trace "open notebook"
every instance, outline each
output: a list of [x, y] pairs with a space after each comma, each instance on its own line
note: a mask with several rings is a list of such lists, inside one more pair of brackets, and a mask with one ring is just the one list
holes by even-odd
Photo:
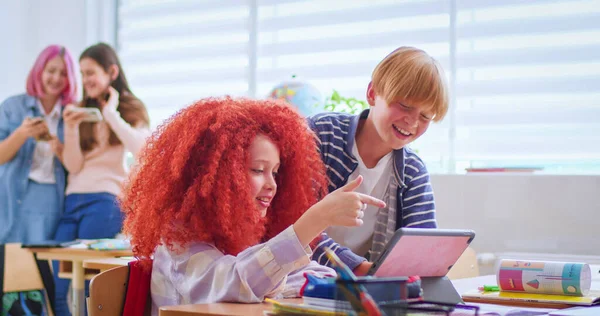
[[590, 306], [600, 303], [600, 291], [593, 289], [585, 296], [572, 296], [541, 294], [523, 293], [511, 292], [493, 292], [477, 290], [473, 290], [465, 293], [462, 296], [463, 300], [467, 302], [492, 303], [496, 304], [501, 303], [518, 305], [560, 308], [572, 305]]

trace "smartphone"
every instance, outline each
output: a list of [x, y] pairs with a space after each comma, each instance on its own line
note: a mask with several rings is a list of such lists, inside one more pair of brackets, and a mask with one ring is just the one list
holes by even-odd
[[85, 122], [95, 122], [102, 121], [103, 119], [101, 113], [99, 109], [94, 107], [75, 107], [71, 109], [73, 112], [84, 113], [86, 114], [83, 120]]
[[52, 137], [50, 133], [48, 132], [45, 133], [35, 138], [38, 141], [48, 141], [52, 139]]
[[[52, 139], [52, 135], [49, 132], [47, 128], [46, 127], [46, 132], [36, 137], [35, 138], [36, 141], [48, 141]], [[39, 116], [40, 117], [35, 117], [32, 119], [37, 119], [37, 121], [33, 124], [36, 125], [45, 124], [45, 121], [43, 117]]]

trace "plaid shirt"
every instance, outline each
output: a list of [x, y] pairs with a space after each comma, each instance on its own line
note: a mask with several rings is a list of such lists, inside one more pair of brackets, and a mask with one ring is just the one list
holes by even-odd
[[152, 309], [153, 315], [158, 315], [158, 307], [165, 306], [221, 302], [233, 302], [254, 303], [261, 302], [266, 297], [280, 298], [285, 297], [297, 297], [305, 279], [303, 274], [307, 272], [322, 276], [336, 276], [335, 271], [310, 260], [312, 253], [309, 247], [302, 247], [292, 226], [291, 226], [267, 242], [249, 248], [241, 252], [237, 256], [225, 255], [213, 245], [206, 243], [196, 243], [178, 251], [170, 251], [164, 246], [159, 246], [154, 255], [151, 283]]

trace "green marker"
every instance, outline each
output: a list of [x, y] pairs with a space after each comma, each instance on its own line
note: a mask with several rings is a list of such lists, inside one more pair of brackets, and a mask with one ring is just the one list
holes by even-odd
[[498, 286], [494, 285], [485, 285], [479, 290], [494, 292], [500, 291], [500, 288]]

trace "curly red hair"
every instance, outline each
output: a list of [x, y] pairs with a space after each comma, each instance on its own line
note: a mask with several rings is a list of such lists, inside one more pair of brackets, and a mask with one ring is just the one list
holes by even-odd
[[[249, 247], [271, 238], [294, 223], [308, 208], [327, 193], [327, 183], [324, 166], [317, 150], [314, 136], [301, 116], [290, 106], [280, 101], [225, 98], [203, 99], [178, 112], [154, 132], [140, 156], [140, 163], [126, 185], [121, 201], [121, 206], [126, 215], [124, 224], [125, 232], [130, 235], [134, 253], [141, 260], [148, 259], [158, 245], [164, 244], [171, 249], [194, 242], [205, 242], [213, 244], [224, 253], [234, 255]], [[263, 134], [269, 137], [279, 149], [281, 164], [277, 179], [278, 190], [264, 219], [256, 207], [250, 194], [248, 166], [249, 147], [257, 134]]]

